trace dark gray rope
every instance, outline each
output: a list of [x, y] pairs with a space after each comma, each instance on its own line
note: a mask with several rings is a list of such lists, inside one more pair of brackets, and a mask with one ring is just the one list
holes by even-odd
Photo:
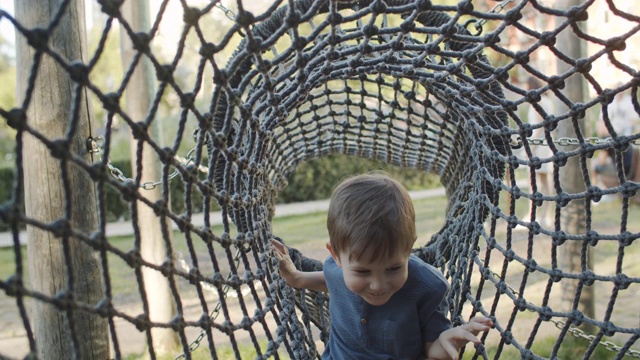
[[[64, 216], [55, 224], [42, 223], [21, 213], [23, 186], [16, 180], [11, 201], [0, 206], [0, 219], [12, 227], [17, 274], [0, 281], [0, 289], [15, 299], [32, 353], [37, 346], [24, 300], [48, 303], [67, 313], [70, 320], [82, 312], [108, 318], [116, 359], [121, 357], [122, 336], [116, 333], [115, 321], [121, 319], [134, 325], [145, 337], [151, 358], [156, 356], [150, 329], [161, 327], [176, 330], [187, 358], [195, 344], [186, 334], [187, 327], [203, 329], [196, 346], [205, 341], [213, 359], [222, 345], [218, 337], [227, 337], [236, 357], [240, 353], [236, 335], [246, 331], [259, 359], [285, 352], [292, 358], [320, 358], [314, 336], [327, 341], [329, 324], [327, 294], [291, 290], [278, 275], [276, 262], [270, 255], [271, 224], [276, 198], [301, 162], [335, 153], [373, 159], [438, 174], [449, 198], [445, 222], [427, 243], [413, 250], [420, 258], [441, 268], [451, 283], [451, 318], [457, 325], [477, 313], [496, 318], [499, 303], [513, 302], [511, 314], [495, 324], [500, 336], [496, 358], [511, 346], [524, 358], [539, 358], [530, 348], [538, 340], [543, 323], [552, 322], [560, 329], [552, 350], [555, 355], [568, 334], [590, 340], [586, 358], [608, 337], [620, 334], [627, 336], [622, 346], [611, 348], [620, 357], [637, 345], [640, 329], [622, 326], [611, 319], [621, 291], [640, 283], [635, 274], [600, 275], [588, 269], [576, 275], [557, 267], [557, 248], [567, 241], [580, 241], [586, 249], [608, 241], [620, 244], [615, 267], [621, 270], [626, 251], [640, 236], [627, 230], [629, 207], [640, 186], [631, 179], [622, 152], [640, 140], [640, 134], [618, 135], [605, 106], [626, 89], [637, 95], [637, 77], [614, 89], [606, 90], [585, 70], [606, 52], [614, 66], [638, 75], [614, 56], [632, 34], [602, 41], [575, 27], [586, 7], [564, 11], [547, 8], [534, 1], [519, 1], [503, 14], [475, 10], [469, 0], [454, 6], [437, 5], [425, 0], [292, 1], [256, 17], [239, 6], [235, 23], [218, 43], [208, 42], [200, 26], [209, 12], [217, 11], [214, 2], [201, 9], [185, 8], [185, 29], [199, 33], [201, 59], [193, 89], [183, 90], [173, 78], [183, 56], [188, 31], [182, 32], [176, 56], [166, 65], [149, 48], [165, 10], [166, 0], [149, 33], [135, 33], [120, 13], [118, 0], [99, 0], [103, 12], [109, 16], [94, 56], [87, 64], [67, 62], [48, 41], [46, 30], [27, 29], [5, 12], [0, 13], [36, 51], [25, 93], [25, 107], [30, 103], [41, 57], [48, 56], [68, 72], [78, 91], [88, 88], [108, 111], [103, 162], [90, 165], [63, 145], [66, 139], [50, 139], [26, 123], [26, 108], [0, 109], [0, 114], [16, 132], [16, 179], [23, 177], [22, 138], [27, 134], [34, 136], [65, 164], [77, 166], [96, 182], [100, 228], [89, 234], [68, 227]], [[25, 283], [18, 228], [26, 224], [57, 234], [65, 241], [72, 237], [92, 246], [102, 263], [106, 297], [100, 304], [86, 304], [32, 291]], [[169, 207], [168, 186], [163, 186], [162, 201], [154, 204], [137, 193], [140, 175], [127, 184], [108, 176], [107, 167], [114, 116], [120, 116], [141, 144], [147, 143], [163, 162], [161, 183], [166, 185], [175, 169], [184, 183], [185, 214], [174, 213]], [[620, 234], [610, 235], [591, 230], [592, 207], [586, 206], [587, 232], [574, 235], [516, 218], [515, 197], [557, 204], [555, 224], [560, 224], [560, 210], [571, 200], [598, 201], [605, 193], [622, 195]], [[560, 116], [546, 114], [543, 125], [552, 155], [556, 196], [537, 192], [533, 170], [545, 162], [532, 156], [531, 127], [518, 117], [517, 106], [528, 103], [535, 104], [542, 92], [551, 92], [571, 109]], [[173, 223], [185, 234], [190, 270], [180, 269], [174, 261], [160, 265], [141, 260], [136, 200], [154, 209], [165, 226], [163, 237], [171, 259], [176, 256], [166, 232]], [[114, 19], [123, 26], [138, 52], [116, 92], [104, 94], [89, 76], [104, 51], [107, 34]], [[530, 54], [542, 46], [552, 45], [562, 28], [572, 28], [581, 39], [604, 46], [602, 54], [575, 60], [551, 47], [557, 57], [573, 65], [573, 71], [557, 76], [545, 75], [528, 64]], [[551, 291], [560, 282], [574, 279], [581, 288], [599, 282], [615, 287], [605, 314], [591, 319], [578, 310], [560, 311], [551, 307]], [[148, 58], [154, 67], [159, 85], [146, 119], [132, 119], [118, 104], [140, 59]], [[574, 121], [589, 108], [604, 105], [604, 123], [612, 141], [594, 144], [578, 133], [576, 148], [566, 152], [550, 135], [560, 121]], [[130, 206], [136, 242], [130, 252], [109, 244], [106, 231], [106, 186], [115, 188]], [[155, 323], [148, 318], [149, 295], [143, 289], [142, 266], [162, 272], [168, 279], [179, 314], [170, 324]], [[117, 309], [107, 255], [118, 257], [134, 270], [144, 315], [137, 318]], [[162, 147], [145, 132], [156, 119], [164, 91], [177, 93], [181, 108], [175, 140], [171, 147]], [[621, 185], [604, 190], [593, 184], [585, 162], [596, 150], [611, 151]], [[531, 254], [538, 235], [552, 238], [551, 268], [515, 252], [513, 226], [528, 227], [526, 253]], [[588, 186], [585, 192], [567, 195], [560, 186], [558, 171], [571, 156], [582, 159], [581, 174]], [[572, 104], [559, 90], [572, 75], [584, 75], [599, 95], [584, 104]], [[538, 12], [568, 19], [549, 32], [538, 33], [519, 22], [528, 3]], [[497, 38], [512, 26], [537, 40], [528, 50], [515, 53], [502, 47]], [[191, 118], [197, 122], [193, 163], [183, 164], [175, 159]], [[531, 92], [509, 82], [508, 72], [519, 66], [546, 84]], [[204, 316], [196, 321], [184, 319], [183, 286], [192, 286]], [[530, 273], [544, 274], [547, 279], [541, 302], [528, 302], [527, 280]], [[213, 69], [215, 88], [206, 109], [196, 104], [206, 67]], [[526, 341], [514, 336], [520, 311], [532, 311], [538, 316]], [[466, 15], [500, 23], [483, 35], [472, 35], [463, 24]], [[532, 191], [504, 182], [505, 173], [513, 180], [518, 165], [531, 168]], [[291, 248], [294, 263], [304, 271], [321, 270], [322, 264]], [[193, 226], [194, 194], [204, 196], [205, 228]], [[224, 67], [213, 57], [228, 46], [237, 33], [244, 37]], [[222, 210], [223, 232], [214, 234], [209, 213], [215, 202]], [[509, 270], [517, 265], [525, 269], [517, 290], [510, 285]], [[496, 68], [485, 55], [488, 48], [505, 57], [508, 63]], [[235, 294], [242, 321], [234, 322], [227, 294]], [[594, 337], [582, 336], [575, 327], [586, 323], [598, 330]], [[506, 239], [496, 239], [497, 221], [508, 222]], [[526, 156], [517, 155], [511, 142], [516, 135], [521, 139]], [[54, 31], [67, 8], [66, 1], [47, 30]], [[499, 205], [499, 193], [508, 192], [512, 198], [504, 210]], [[215, 305], [207, 302], [206, 287], [211, 286], [219, 300]], [[291, 45], [274, 53], [278, 40], [288, 38]], [[503, 266], [490, 267], [491, 256], [505, 258]], [[639, 18], [619, 11], [617, 15], [638, 24]], [[299, 29], [314, 22], [309, 38]], [[521, 96], [515, 100], [506, 99], [504, 89]], [[197, 253], [197, 242], [205, 243], [206, 254]], [[258, 333], [266, 333], [267, 345], [261, 345]], [[634, 111], [640, 114], [637, 96], [632, 99]], [[208, 168], [207, 175], [198, 174], [200, 164]], [[345, 21], [360, 22], [360, 26], [348, 28]], [[472, 287], [472, 278], [480, 273], [480, 282]], [[79, 105], [73, 104], [76, 123]], [[213, 274], [201, 270], [210, 264]], [[73, 190], [66, 184], [67, 199]], [[380, 21], [363, 20], [367, 15]], [[481, 346], [479, 356], [487, 357]]]

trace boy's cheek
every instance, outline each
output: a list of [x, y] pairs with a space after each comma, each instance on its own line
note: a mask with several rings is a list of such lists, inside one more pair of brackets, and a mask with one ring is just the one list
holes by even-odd
[[351, 291], [355, 293], [356, 293], [360, 290], [361, 286], [361, 282], [357, 280], [358, 279], [345, 273], [344, 276], [344, 281], [347, 288]]

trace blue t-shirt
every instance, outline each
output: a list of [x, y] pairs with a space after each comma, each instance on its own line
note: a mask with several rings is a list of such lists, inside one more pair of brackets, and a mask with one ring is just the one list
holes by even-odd
[[450, 328], [452, 324], [447, 317], [448, 307], [446, 296], [450, 286], [439, 270], [427, 264], [414, 255], [410, 255], [408, 266], [408, 278], [404, 286], [393, 295], [388, 302], [380, 306], [372, 306], [359, 296], [348, 289], [345, 284], [342, 271], [330, 255], [324, 263], [323, 270], [330, 296], [329, 309], [331, 317], [331, 326], [329, 339], [322, 357], [324, 359], [364, 359], [368, 360], [381, 359], [387, 360], [392, 359], [397, 360], [425, 358], [424, 343], [435, 341], [440, 333]]

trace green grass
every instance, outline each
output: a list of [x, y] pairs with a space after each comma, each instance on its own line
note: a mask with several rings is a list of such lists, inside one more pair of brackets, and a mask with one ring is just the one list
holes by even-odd
[[[556, 354], [556, 358], [561, 359], [571, 359], [582, 358], [582, 354], [584, 354], [590, 345], [588, 341], [567, 335], [563, 340], [559, 350]], [[554, 337], [538, 337], [531, 348], [531, 352], [539, 356], [546, 358], [550, 358], [557, 339]], [[501, 350], [499, 359], [504, 360], [519, 360], [523, 358], [519, 350], [512, 346], [504, 346]], [[591, 354], [591, 359], [606, 360], [612, 360], [616, 358], [618, 352], [613, 352], [606, 349], [600, 345]], [[486, 351], [489, 359], [495, 359], [497, 354], [498, 346], [487, 346]], [[473, 359], [474, 353], [472, 346], [466, 347], [472, 351], [466, 351], [462, 359], [467, 360]]]
[[275, 218], [272, 225], [274, 235], [287, 240], [287, 245], [294, 247], [298, 245], [310, 242], [320, 242], [325, 243], [328, 238], [328, 233], [326, 227], [326, 212], [317, 212], [315, 213]]
[[[272, 225], [273, 234], [286, 240], [288, 245], [295, 247], [307, 244], [315, 244], [319, 247], [323, 247], [328, 238], [325, 221], [326, 217], [326, 212], [315, 213], [274, 218]], [[415, 201], [416, 217], [416, 226], [419, 237], [419, 243], [423, 244], [436, 232], [440, 229], [445, 219], [446, 202], [444, 196], [435, 198], [423, 199]], [[594, 227], [605, 225], [619, 230], [621, 219], [620, 204], [617, 200], [592, 207]], [[131, 275], [132, 271], [124, 261], [115, 255], [109, 254], [108, 258], [110, 275], [113, 280], [114, 293], [120, 293], [129, 289], [137, 291], [128, 280], [122, 281], [121, 277]], [[0, 279], [5, 279], [16, 272], [16, 259], [13, 248], [2, 248], [0, 252]], [[109, 237], [109, 243], [115, 247], [126, 252], [133, 249], [134, 240], [132, 236]], [[173, 235], [173, 243], [174, 251], [186, 254], [188, 250], [183, 232], [176, 231]], [[516, 206], [516, 212], [518, 216], [523, 216], [528, 210], [526, 202], [520, 198]], [[196, 252], [206, 252], [206, 244], [194, 235], [193, 241]], [[640, 206], [630, 206], [628, 220], [640, 218]], [[632, 233], [640, 231], [640, 224], [629, 221], [627, 225]], [[27, 271], [26, 262], [26, 248], [22, 247], [23, 268], [26, 276]], [[599, 246], [607, 247], [607, 252], [616, 248], [617, 244], [610, 242]], [[211, 229], [214, 234], [221, 234], [223, 230], [221, 226], [216, 226]]]
[[[304, 250], [310, 248], [316, 249], [321, 256], [327, 255], [324, 245], [328, 238], [325, 222], [326, 212], [274, 218], [272, 225], [273, 233], [286, 240], [288, 245]], [[415, 201], [416, 221], [420, 245], [426, 243], [433, 234], [441, 228], [445, 220], [446, 200], [443, 196]], [[109, 275], [112, 281], [112, 289], [114, 297], [126, 298], [138, 296], [138, 286], [132, 269], [117, 255], [108, 253]], [[610, 234], [616, 234], [620, 232], [621, 206], [619, 201], [601, 203], [592, 207], [593, 225], [594, 229]], [[587, 341], [567, 335], [558, 354], [559, 358], [566, 359], [574, 358], [576, 353], [583, 353], [589, 345]], [[12, 248], [0, 249], [0, 279], [5, 280], [16, 272], [15, 255]], [[596, 262], [615, 263], [618, 246], [616, 241], [601, 241], [596, 248]], [[640, 255], [640, 247], [635, 243], [626, 249], [624, 269], [628, 276], [637, 277], [640, 273], [640, 262], [634, 262], [630, 260]], [[549, 357], [556, 339], [555, 337], [544, 338], [539, 332], [531, 351], [541, 356]], [[108, 238], [110, 244], [125, 252], [133, 248], [134, 239], [130, 236]], [[175, 251], [186, 255], [188, 251], [184, 234], [176, 231], [173, 235], [173, 246]], [[520, 359], [521, 355], [513, 346], [507, 345], [501, 352], [501, 359]], [[239, 350], [242, 358], [254, 358], [256, 354], [253, 344], [239, 344]], [[591, 357], [605, 360], [615, 358], [615, 353], [598, 346], [597, 352]], [[236, 358], [231, 347], [222, 346], [216, 350], [221, 358]], [[521, 218], [528, 210], [528, 203], [521, 198], [516, 205], [516, 214]], [[196, 253], [206, 253], [206, 244], [197, 237], [193, 237]], [[628, 220], [640, 218], [640, 206], [630, 206]], [[208, 349], [200, 349], [193, 354], [194, 360], [210, 358]], [[628, 221], [627, 225], [630, 232], [640, 232], [640, 223]], [[487, 342], [487, 351], [492, 359], [498, 348]], [[23, 265], [26, 281], [26, 247], [22, 247]], [[223, 230], [219, 226], [212, 229], [213, 234], [221, 234]], [[504, 225], [498, 231], [495, 237], [504, 236]], [[141, 354], [127, 356], [127, 359], [140, 359]], [[464, 359], [472, 358], [471, 351], [466, 351]], [[525, 319], [528, 314], [518, 315], [518, 319]], [[502, 209], [506, 209], [503, 199]], [[0, 296], [4, 296], [4, 292], [0, 292]]]
[[[219, 359], [255, 359], [257, 355], [258, 355], [254, 345], [249, 344], [237, 343], [237, 352], [230, 346], [218, 346], [215, 353]], [[191, 353], [191, 360], [211, 360], [211, 354], [208, 348], [199, 348]], [[139, 360], [148, 359], [149, 357], [147, 353], [140, 354], [130, 354], [123, 358], [126, 360]], [[179, 353], [178, 354], [162, 355], [155, 357], [159, 360], [174, 360]], [[281, 344], [278, 354], [279, 358], [285, 360], [289, 359]], [[267, 341], [261, 341], [259, 345], [261, 349], [267, 349]]]
[[[17, 259], [13, 247], [8, 248], [4, 248], [0, 249], [0, 279], [5, 279], [11, 275], [16, 273], [17, 269], [16, 264]], [[26, 274], [26, 247], [21, 247], [21, 251], [23, 263], [23, 270]]]

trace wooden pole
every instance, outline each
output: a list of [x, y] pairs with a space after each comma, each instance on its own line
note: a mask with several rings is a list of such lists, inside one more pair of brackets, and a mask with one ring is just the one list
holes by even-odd
[[[136, 122], [144, 121], [151, 107], [156, 87], [154, 81], [154, 69], [148, 58], [144, 55], [138, 63], [127, 86], [125, 94], [127, 114]], [[155, 264], [160, 265], [167, 260], [167, 252], [160, 219], [151, 208], [138, 200], [137, 207], [140, 242], [140, 252], [143, 260]], [[142, 270], [145, 290], [149, 304], [149, 319], [154, 322], [169, 323], [175, 315], [176, 307], [168, 280], [158, 271], [143, 266]], [[134, 177], [136, 173], [137, 162], [142, 162], [141, 183], [161, 180], [159, 160], [154, 151], [147, 143], [143, 144], [142, 158], [138, 159], [138, 140], [131, 137], [131, 155]], [[124, 2], [121, 9], [123, 15], [135, 32], [148, 32], [150, 28], [148, 0], [130, 0]], [[151, 332], [153, 340], [153, 352], [161, 354], [179, 351], [178, 333], [166, 328], [153, 328]], [[130, 67], [136, 54], [131, 39], [125, 30], [121, 28], [121, 46], [123, 66], [125, 70]], [[161, 186], [154, 189], [138, 191], [141, 195], [154, 203], [162, 199]], [[160, 125], [157, 118], [149, 128], [151, 138], [160, 143]], [[171, 228], [165, 232], [171, 235]]]
[[[592, 253], [589, 246], [584, 246], [583, 242], [570, 240], [564, 243], [560, 248], [560, 261], [563, 272], [578, 273], [593, 267]], [[586, 204], [584, 199], [570, 201], [568, 205], [561, 209], [561, 227], [566, 233], [575, 234], [586, 233]], [[583, 177], [579, 157], [573, 157], [567, 160], [566, 166], [560, 167], [559, 175], [560, 185], [564, 193], [573, 194], [585, 191], [586, 185]], [[580, 59], [586, 56], [586, 43], [576, 36], [569, 26], [558, 35], [556, 48], [572, 59]], [[573, 103], [584, 103], [587, 96], [586, 82], [583, 76], [577, 74], [570, 77], [566, 80], [565, 87], [561, 92]], [[584, 286], [581, 291], [580, 302], [580, 309], [585, 315], [593, 318], [595, 312], [593, 286]], [[563, 283], [563, 301], [566, 307], [571, 308], [579, 283], [565, 279]], [[576, 138], [576, 130], [570, 118], [559, 123], [556, 132], [556, 138], [567, 137]], [[556, 9], [566, 10], [582, 4], [583, 0], [556, 0]], [[557, 58], [557, 69], [559, 75], [571, 70], [573, 66]], [[583, 135], [589, 133], [585, 133], [585, 121], [584, 116], [577, 119], [577, 123]], [[556, 109], [570, 110], [562, 103], [557, 100]], [[569, 151], [573, 148], [563, 146], [560, 151]], [[585, 22], [577, 22], [580, 27]]]
[[[109, 358], [109, 342], [106, 319], [75, 309], [77, 302], [95, 305], [104, 297], [97, 254], [82, 242], [70, 235], [68, 231], [62, 231], [57, 235], [33, 226], [27, 226], [27, 252], [29, 276], [32, 290], [51, 298], [62, 299], [61, 294], [67, 295], [67, 307], [60, 303], [56, 306], [34, 299], [30, 311], [36, 343], [38, 359], [92, 359], [103, 360]], [[85, 89], [79, 90], [65, 70], [47, 55], [43, 55], [37, 69], [37, 78], [28, 104], [24, 104], [32, 64], [38, 51], [29, 45], [25, 36], [17, 33], [17, 103], [26, 108], [27, 123], [35, 130], [50, 140], [63, 139], [68, 143], [68, 149], [91, 162], [91, 157], [86, 148], [86, 141], [90, 134], [90, 114]], [[25, 133], [23, 150], [24, 164], [25, 210], [28, 218], [47, 224], [67, 222], [68, 228], [88, 234], [98, 228], [96, 196], [91, 178], [76, 165], [51, 156], [51, 151], [39, 140]], [[83, 60], [86, 49], [84, 18], [84, 0], [71, 0], [55, 31], [46, 31], [49, 46], [69, 61]], [[15, 0], [16, 17], [24, 27], [46, 29], [65, 1], [59, 0]], [[78, 109], [77, 121], [73, 121], [73, 108]], [[77, 125], [69, 132], [72, 123]]]

